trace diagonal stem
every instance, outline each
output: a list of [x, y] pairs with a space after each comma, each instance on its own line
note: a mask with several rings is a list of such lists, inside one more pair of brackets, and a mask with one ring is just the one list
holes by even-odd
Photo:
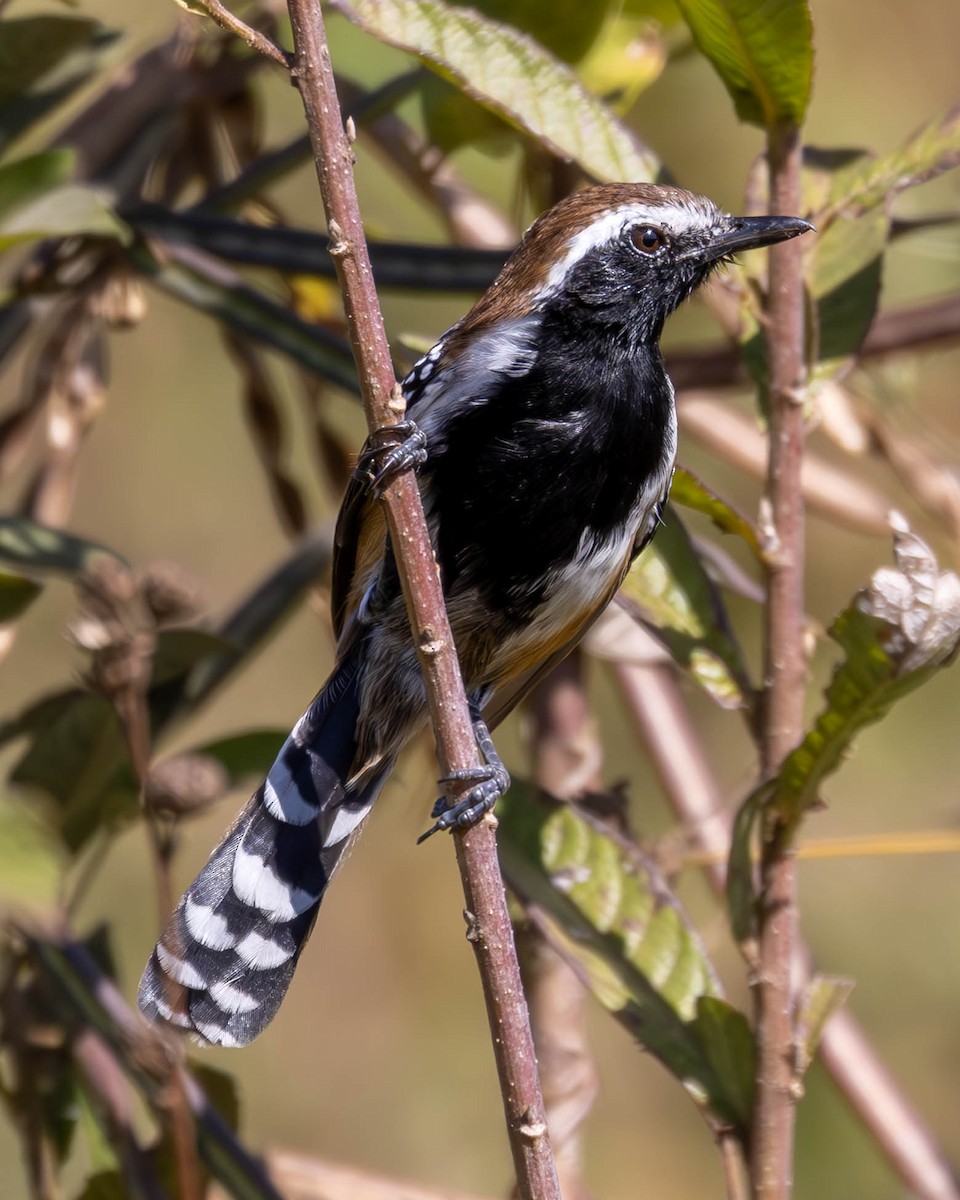
[[[403, 399], [395, 379], [366, 246], [352, 171], [352, 152], [342, 122], [321, 12], [314, 0], [288, 0], [296, 51], [293, 72], [304, 105], [365, 408], [371, 430], [395, 422], [403, 416]], [[525, 1200], [551, 1200], [559, 1196], [529, 1024], [496, 849], [495, 822], [487, 818], [471, 829], [454, 835], [467, 906], [468, 935], [477, 957], [492, 1034], [519, 1194]], [[407, 472], [388, 485], [384, 497], [388, 525], [426, 686], [442, 775], [479, 766], [473, 731], [416, 479]]]

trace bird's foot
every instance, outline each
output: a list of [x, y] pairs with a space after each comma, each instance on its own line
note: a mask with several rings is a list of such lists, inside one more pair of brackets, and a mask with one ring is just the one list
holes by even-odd
[[439, 780], [441, 785], [454, 782], [473, 782], [472, 786], [451, 805], [444, 795], [437, 800], [430, 815], [436, 819], [434, 825], [418, 839], [418, 844], [440, 831], [458, 828], [462, 829], [479, 821], [507, 791], [512, 781], [497, 752], [486, 724], [479, 718], [475, 718], [473, 725], [478, 748], [484, 760], [484, 764], [451, 772]]
[[358, 458], [354, 475], [363, 482], [376, 497], [380, 496], [387, 485], [398, 475], [409, 469], [416, 469], [427, 461], [426, 437], [414, 421], [405, 419], [392, 425], [382, 426], [370, 433]]

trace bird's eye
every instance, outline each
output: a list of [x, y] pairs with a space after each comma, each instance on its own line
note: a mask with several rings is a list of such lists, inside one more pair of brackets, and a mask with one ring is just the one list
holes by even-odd
[[654, 254], [667, 242], [663, 232], [651, 226], [634, 226], [630, 231], [631, 240], [636, 249], [645, 254]]

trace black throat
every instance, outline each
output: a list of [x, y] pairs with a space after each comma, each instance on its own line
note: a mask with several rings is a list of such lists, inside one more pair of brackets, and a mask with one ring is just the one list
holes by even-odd
[[591, 310], [577, 298], [562, 295], [544, 312], [535, 366], [521, 378], [502, 377], [483, 402], [459, 410], [446, 425], [444, 450], [430, 456], [422, 478], [434, 495], [433, 512], [442, 513], [437, 548], [446, 592], [477, 586], [495, 611], [523, 616], [541, 599], [553, 573], [573, 560], [585, 531], [598, 549], [634, 515], [641, 495], [650, 478], [662, 472], [672, 420], [673, 397], [656, 341], [638, 340], [637, 331], [608, 311]]

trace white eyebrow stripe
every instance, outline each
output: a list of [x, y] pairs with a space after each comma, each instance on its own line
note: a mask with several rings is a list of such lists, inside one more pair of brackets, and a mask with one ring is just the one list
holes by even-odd
[[722, 216], [719, 210], [707, 213], [697, 205], [672, 202], [658, 205], [634, 204], [622, 206], [609, 212], [592, 222], [569, 240], [566, 254], [552, 267], [545, 281], [535, 294], [534, 300], [543, 299], [557, 291], [570, 270], [580, 261], [597, 248], [619, 237], [628, 226], [646, 223], [675, 235], [681, 235], [694, 227], [709, 228]]

